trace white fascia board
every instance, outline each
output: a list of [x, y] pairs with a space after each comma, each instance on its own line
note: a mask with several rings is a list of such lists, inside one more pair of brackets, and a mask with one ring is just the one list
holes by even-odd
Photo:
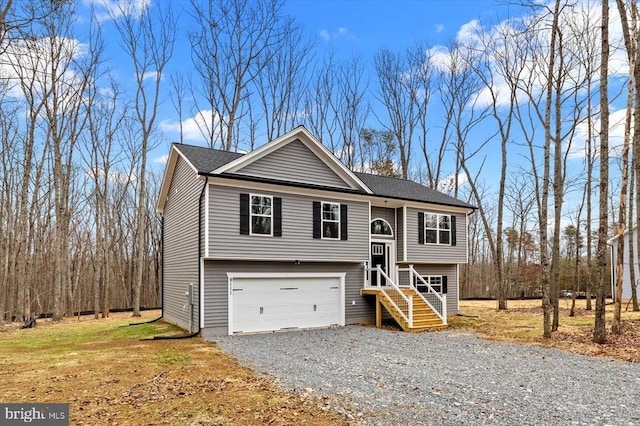
[[177, 162], [179, 158], [186, 162], [197, 176], [198, 171], [188, 159], [179, 150], [174, 144], [172, 144], [166, 166], [156, 205], [156, 212], [163, 213], [166, 202]]
[[[611, 244], [616, 243], [619, 238], [619, 235], [617, 234], [606, 241], [608, 242], [606, 243]], [[630, 232], [629, 228], [625, 228], [625, 230], [623, 233], [623, 238]], [[631, 231], [635, 232], [637, 228], [637, 225], [634, 225], [631, 230]]]

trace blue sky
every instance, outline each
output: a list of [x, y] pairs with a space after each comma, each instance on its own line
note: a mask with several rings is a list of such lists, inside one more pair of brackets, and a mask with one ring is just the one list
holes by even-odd
[[[301, 0], [290, 0], [285, 3], [284, 12], [294, 17], [315, 40], [318, 55], [332, 48], [339, 58], [346, 59], [356, 56], [362, 57], [370, 66], [375, 52], [382, 48], [401, 51], [411, 46], [417, 41], [422, 40], [433, 46], [447, 44], [472, 21], [479, 19], [496, 20], [496, 2], [492, 0]], [[176, 53], [169, 70], [187, 71], [191, 65], [188, 42], [184, 36], [179, 38]], [[166, 131], [166, 141], [151, 153], [151, 158], [158, 160], [165, 156], [169, 149], [170, 142], [176, 139], [176, 135]], [[171, 120], [176, 118], [169, 101], [165, 101], [161, 120]], [[119, 58], [120, 52], [116, 47], [112, 52], [115, 63], [127, 61]], [[180, 22], [181, 27], [188, 24], [188, 18]], [[500, 6], [501, 10], [506, 14], [506, 8]]]
[[340, 53], [372, 56], [379, 48], [388, 48], [394, 50], [404, 49], [420, 38], [430, 44], [445, 44], [456, 36], [461, 27], [475, 19], [494, 18], [496, 1], [480, 0], [334, 0], [290, 0], [285, 9], [323, 42], [333, 44]]
[[[383, 47], [400, 53], [418, 41], [424, 41], [430, 46], [445, 46], [458, 37], [465, 38], [482, 24], [484, 30], [490, 31], [491, 26], [507, 18], [522, 15], [526, 11], [514, 6], [510, 7], [499, 0], [287, 0], [283, 11], [295, 18], [315, 40], [318, 57], [331, 48], [342, 60], [358, 56], [366, 62], [371, 72], [369, 90], [377, 91], [377, 84], [372, 72], [372, 61], [375, 53]], [[187, 12], [183, 12], [177, 28], [179, 35], [173, 58], [163, 77], [164, 84], [163, 101], [159, 122], [177, 121], [178, 117], [170, 101], [169, 77], [172, 72], [182, 72], [188, 77], [192, 71], [189, 42], [186, 36], [190, 19]], [[114, 33], [112, 38], [107, 34], [109, 62], [124, 85], [127, 80], [133, 81], [132, 69], [128, 65], [129, 60], [123, 56]], [[157, 172], [162, 172], [164, 165], [162, 161], [168, 152], [172, 141], [178, 140], [178, 134], [166, 127], [162, 140], [150, 154], [150, 165]], [[486, 166], [482, 177], [490, 187], [498, 180], [499, 145], [487, 145], [484, 153], [493, 164]], [[512, 151], [510, 162], [510, 173], [517, 172], [517, 161], [526, 162], [525, 157]], [[442, 122], [436, 111], [431, 117], [430, 125], [436, 135]], [[578, 172], [582, 167], [582, 156], [578, 154], [570, 159]], [[106, 5], [112, 4], [112, 0], [83, 0], [85, 6], [90, 3]], [[143, 4], [170, 1], [166, 0], [131, 0]], [[491, 132], [472, 135], [478, 140], [484, 139]], [[615, 5], [611, 7], [611, 17], [615, 20], [617, 16]], [[184, 140], [188, 143], [205, 145], [204, 141]], [[418, 152], [414, 154], [414, 161], [419, 161], [422, 154]], [[171, 4], [188, 6], [187, 0]], [[613, 112], [621, 112], [622, 105], [613, 108]], [[257, 146], [267, 141], [258, 139]], [[583, 4], [589, 0], [577, 0]]]

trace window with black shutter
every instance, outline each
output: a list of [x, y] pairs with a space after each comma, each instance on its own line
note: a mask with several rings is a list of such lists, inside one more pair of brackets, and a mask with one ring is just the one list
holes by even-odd
[[253, 235], [274, 236], [278, 237], [282, 236], [282, 198], [256, 194], [240, 194], [240, 235]]
[[346, 204], [330, 202], [325, 202], [313, 201], [313, 238], [318, 239], [331, 239], [348, 240], [348, 209]]

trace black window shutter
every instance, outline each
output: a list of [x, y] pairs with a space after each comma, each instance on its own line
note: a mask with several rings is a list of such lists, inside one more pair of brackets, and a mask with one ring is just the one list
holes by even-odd
[[425, 242], [425, 224], [424, 213], [419, 211], [418, 216], [418, 233], [419, 231], [418, 239], [418, 243], [420, 244], [424, 244]]
[[456, 241], [456, 216], [452, 215], [451, 216], [451, 244], [452, 246], [456, 246], [457, 242]]
[[240, 235], [249, 235], [249, 194], [244, 194], [240, 193]]
[[347, 209], [347, 205], [345, 204], [341, 204], [340, 207], [340, 230], [341, 240], [347, 240], [348, 238], [348, 224]]
[[448, 293], [448, 289], [447, 280], [448, 277], [445, 275], [446, 276], [442, 276], [442, 294], [446, 294]]
[[273, 237], [282, 237], [282, 199], [279, 197], [273, 197]]
[[321, 203], [317, 201], [313, 201], [313, 239], [317, 239], [321, 238]]

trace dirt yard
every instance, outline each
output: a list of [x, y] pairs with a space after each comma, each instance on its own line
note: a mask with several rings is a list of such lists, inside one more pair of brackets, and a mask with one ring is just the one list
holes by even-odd
[[[507, 305], [508, 311], [498, 311], [496, 301], [460, 301], [460, 312], [466, 316], [450, 317], [450, 328], [461, 328], [478, 332], [481, 337], [493, 340], [529, 344], [540, 344], [579, 354], [603, 356], [633, 362], [640, 362], [640, 312], [625, 311], [626, 303], [622, 304], [622, 319], [623, 323], [621, 335], [608, 335], [608, 344], [600, 345], [591, 342], [595, 311], [595, 300], [593, 304], [594, 310], [586, 311], [586, 299], [576, 299], [576, 309], [574, 318], [569, 316], [571, 304], [571, 299], [561, 299], [559, 327], [557, 332], [553, 333], [551, 339], [542, 339], [542, 309], [540, 300], [510, 300]], [[613, 305], [606, 305], [607, 329], [610, 333], [613, 314]]]
[[[140, 340], [163, 334], [181, 334], [181, 330], [162, 322], [126, 327], [134, 319], [127, 313], [118, 313], [107, 319], [95, 320], [91, 317], [71, 318], [55, 323], [49, 320], [39, 320], [35, 329], [18, 330], [16, 325], [5, 326], [0, 333], [0, 402], [70, 402], [71, 424], [102, 424], [119, 425], [160, 424], [289, 425], [293, 424], [324, 425], [350, 424], [342, 416], [330, 410], [322, 399], [305, 398], [285, 391], [272, 380], [241, 366], [214, 345], [196, 338], [176, 340]], [[585, 300], [579, 300], [575, 317], [568, 317], [570, 301], [561, 300], [560, 329], [548, 340], [542, 338], [542, 312], [539, 300], [508, 302], [509, 311], [498, 311], [496, 301], [460, 301], [460, 310], [465, 316], [450, 317], [450, 328], [474, 330], [482, 337], [493, 340], [550, 346], [576, 353], [609, 357], [634, 362], [640, 362], [640, 312], [623, 311], [623, 335], [609, 337], [609, 345], [591, 344], [591, 330], [593, 326], [593, 311], [585, 311]], [[158, 317], [159, 311], [145, 312], [143, 320]], [[607, 306], [607, 319], [611, 320], [613, 306]]]
[[[71, 424], [82, 425], [202, 424], [247, 425], [251, 424], [280, 425], [302, 424], [317, 425], [349, 424], [337, 414], [323, 409], [323, 401], [307, 399], [284, 391], [270, 379], [262, 377], [243, 367], [212, 344], [203, 342], [198, 338], [175, 340], [139, 340], [155, 335], [182, 332], [164, 322], [120, 328], [133, 320], [130, 313], [119, 313], [105, 319], [95, 320], [91, 317], [66, 319], [59, 323], [39, 319], [35, 329], [21, 330], [8, 326], [0, 335], [0, 402], [70, 402]], [[147, 320], [159, 316], [159, 311], [143, 313]]]

